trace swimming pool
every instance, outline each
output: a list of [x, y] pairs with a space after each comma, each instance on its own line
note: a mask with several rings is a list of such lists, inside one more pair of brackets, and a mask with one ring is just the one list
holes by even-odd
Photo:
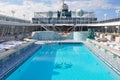
[[111, 69], [98, 58], [90, 51], [83, 45], [85, 44], [80, 43], [78, 44], [62, 43], [60, 44], [56, 44], [44, 45], [30, 58], [24, 63], [15, 71], [5, 80], [120, 80], [120, 77]]

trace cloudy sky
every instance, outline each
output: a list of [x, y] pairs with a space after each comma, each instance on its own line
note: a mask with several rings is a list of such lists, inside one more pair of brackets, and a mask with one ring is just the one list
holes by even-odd
[[[15, 11], [15, 15], [14, 15], [15, 17], [24, 18], [23, 15], [25, 15], [25, 18], [31, 20], [31, 19], [34, 15], [34, 12], [45, 11], [53, 11], [60, 10], [61, 8], [62, 0], [0, 0], [0, 14], [9, 15], [7, 16], [12, 16], [12, 15], [11, 11]], [[111, 18], [112, 17], [116, 17], [116, 12], [114, 12], [118, 9], [120, 9], [120, 0], [65, 0], [65, 4], [66, 2], [69, 6], [69, 9], [75, 11], [78, 9], [82, 9], [86, 11], [91, 11], [95, 12], [96, 17], [98, 17], [98, 19], [104, 19], [104, 14], [107, 14], [107, 17]], [[119, 14], [120, 16], [120, 13]]]

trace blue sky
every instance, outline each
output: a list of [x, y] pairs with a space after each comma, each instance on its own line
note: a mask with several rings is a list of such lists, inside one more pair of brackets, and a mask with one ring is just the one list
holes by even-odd
[[[120, 10], [120, 4], [120, 0], [108, 0], [108, 4], [112, 5], [111, 6], [111, 8], [105, 9], [101, 9], [94, 12], [96, 12], [96, 16], [100, 18], [103, 18], [101, 17], [105, 15], [103, 14], [107, 14], [108, 18], [117, 17], [117, 15], [115, 11], [118, 9]], [[119, 8], [114, 8], [118, 6]], [[112, 8], [112, 6], [113, 6], [113, 7]], [[120, 14], [119, 13], [119, 15], [120, 15]]]
[[[37, 11], [48, 11], [52, 10], [55, 11], [60, 9], [61, 7], [62, 0], [0, 0], [0, 12], [1, 12], [0, 14], [3, 14], [11, 16], [11, 10], [12, 10], [16, 11], [15, 16], [18, 17], [23, 18], [23, 14], [27, 15], [26, 16], [26, 19], [31, 19], [33, 17], [33, 13]], [[74, 11], [78, 9], [81, 9], [87, 11], [91, 11], [95, 12], [96, 17], [99, 19], [104, 19], [104, 14], [107, 14], [107, 18], [117, 17], [116, 16], [115, 10], [119, 9], [120, 11], [120, 0], [65, 0], [65, 4], [66, 2], [69, 6], [69, 9]], [[120, 17], [120, 12], [119, 15]]]

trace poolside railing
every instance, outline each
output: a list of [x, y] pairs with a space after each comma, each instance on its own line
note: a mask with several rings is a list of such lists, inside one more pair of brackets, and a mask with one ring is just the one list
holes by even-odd
[[108, 65], [119, 74], [120, 74], [120, 60], [119, 56], [115, 55], [115, 54], [109, 51], [94, 43], [93, 44], [90, 40], [89, 44], [87, 41], [85, 44], [90, 50], [104, 62]]

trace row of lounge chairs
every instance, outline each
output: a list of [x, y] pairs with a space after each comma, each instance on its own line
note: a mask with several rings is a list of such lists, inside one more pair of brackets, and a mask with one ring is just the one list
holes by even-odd
[[99, 42], [105, 45], [106, 46], [108, 46], [114, 49], [119, 50], [120, 50], [120, 44], [119, 43], [107, 41], [108, 42]]
[[95, 34], [97, 38], [104, 39], [105, 39], [109, 41], [114, 41], [119, 43], [120, 41], [120, 35], [117, 33], [102, 33], [96, 32], [96, 34]]
[[21, 45], [27, 42], [25, 41], [6, 41], [8, 42], [4, 42], [0, 44], [0, 52], [3, 52], [10, 49], [16, 48]]
[[120, 52], [120, 35], [111, 34], [107, 33], [96, 33], [96, 35], [95, 40], [106, 46], [110, 47], [116, 50], [119, 50]]

